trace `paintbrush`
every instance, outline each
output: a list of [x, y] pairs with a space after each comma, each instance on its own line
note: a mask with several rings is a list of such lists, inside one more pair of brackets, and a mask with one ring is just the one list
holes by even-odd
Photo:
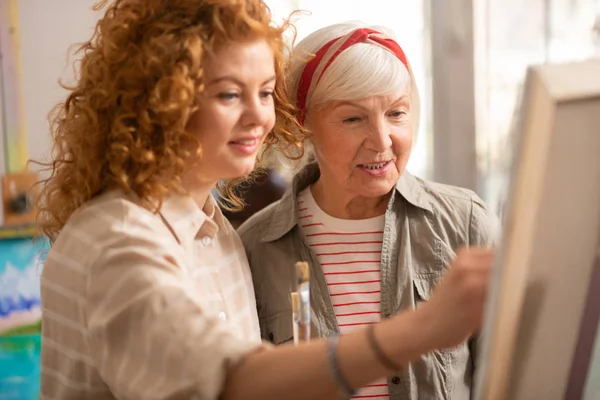
[[[311, 312], [310, 305], [310, 286], [309, 281], [310, 277], [309, 266], [307, 262], [298, 262], [295, 264], [297, 287], [297, 295], [299, 299], [298, 318], [296, 323], [297, 329], [297, 339], [294, 339], [295, 343], [300, 342], [308, 342], [310, 339], [310, 316]], [[292, 295], [292, 303], [294, 300]]]
[[299, 296], [297, 292], [291, 292], [292, 313], [293, 335], [293, 341], [296, 346], [298, 343], [298, 328], [300, 312], [300, 301]]

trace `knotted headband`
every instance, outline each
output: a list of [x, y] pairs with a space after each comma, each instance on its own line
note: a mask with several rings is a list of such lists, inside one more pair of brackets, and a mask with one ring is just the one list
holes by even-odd
[[315, 55], [305, 66], [301, 75], [297, 92], [298, 122], [303, 126], [306, 115], [308, 95], [316, 86], [327, 69], [337, 57], [342, 52], [357, 43], [371, 43], [382, 47], [393, 53], [403, 64], [410, 71], [406, 57], [400, 45], [394, 40], [377, 31], [366, 28], [361, 28], [351, 32], [344, 36], [339, 37], [330, 41], [318, 50]]

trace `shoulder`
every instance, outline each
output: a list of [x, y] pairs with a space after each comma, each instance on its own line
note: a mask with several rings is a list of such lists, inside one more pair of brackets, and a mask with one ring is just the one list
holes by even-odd
[[[42, 273], [47, 280], [63, 279], [69, 271], [76, 270], [85, 275], [92, 273], [92, 265], [98, 263], [103, 258], [111, 256], [116, 257], [128, 253], [138, 257], [151, 257], [158, 260], [157, 255], [164, 254], [168, 241], [164, 239], [159, 220], [152, 212], [125, 198], [111, 193], [102, 195], [86, 203], [77, 210], [69, 219], [48, 252]], [[65, 269], [65, 265], [71, 267]]]
[[463, 230], [466, 237], [466, 241], [471, 245], [486, 245], [496, 242], [500, 233], [500, 223], [498, 217], [482, 199], [474, 191], [460, 187], [433, 182], [417, 178], [423, 189], [428, 195], [430, 199], [433, 211], [434, 218], [439, 220], [452, 229]]
[[460, 187], [451, 185], [443, 184], [418, 178], [415, 178], [421, 185], [424, 190], [432, 199], [435, 205], [442, 206], [453, 206], [470, 207], [474, 204], [485, 207], [485, 203], [483, 201], [474, 191]]
[[75, 212], [65, 225], [59, 236], [57, 243], [62, 239], [75, 240], [96, 248], [104, 247], [111, 243], [118, 243], [124, 239], [144, 238], [148, 241], [160, 242], [159, 234], [167, 228], [162, 226], [157, 216], [150, 211], [118, 192], [110, 192], [88, 202]]
[[268, 231], [277, 209], [281, 205], [281, 200], [278, 200], [254, 214], [241, 225], [237, 230], [237, 232], [242, 241], [246, 251], [251, 251], [259, 242], [264, 233]]

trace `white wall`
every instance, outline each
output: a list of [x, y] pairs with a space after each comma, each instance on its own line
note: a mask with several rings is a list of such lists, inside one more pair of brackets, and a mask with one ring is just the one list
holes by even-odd
[[[74, 76], [72, 66], [73, 57], [70, 61], [70, 65], [66, 64], [71, 44], [86, 41], [91, 35], [98, 16], [91, 8], [95, 0], [64, 0], [52, 1], [30, 0], [17, 0], [20, 34], [22, 75], [21, 73], [25, 118], [25, 127], [27, 134], [29, 160], [48, 161], [51, 147], [48, 119], [48, 113], [55, 104], [64, 99], [65, 93], [58, 84], [59, 78], [64, 78], [65, 82], [70, 82]], [[0, 163], [1, 161], [0, 174], [4, 172], [4, 148], [0, 144]], [[4, 143], [1, 117], [0, 115], [0, 143]], [[0, 206], [0, 226], [3, 220], [2, 211]], [[39, 169], [34, 164], [32, 170]]]
[[72, 81], [73, 73], [72, 65], [73, 57], [69, 60], [70, 65], [66, 64], [70, 45], [86, 41], [91, 35], [96, 21], [99, 16], [92, 10], [93, 0], [60, 0], [56, 1], [18, 0], [18, 7], [21, 35], [22, 81], [28, 142], [29, 158], [48, 161], [51, 143], [47, 116], [52, 107], [64, 98], [65, 93], [58, 84], [58, 79], [62, 77], [67, 82]]

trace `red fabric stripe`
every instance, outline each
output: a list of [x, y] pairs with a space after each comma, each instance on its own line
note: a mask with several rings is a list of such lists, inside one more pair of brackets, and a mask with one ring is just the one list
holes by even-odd
[[355, 396], [351, 398], [353, 399], [359, 399], [374, 398], [389, 399], [389, 395], [363, 395], [359, 396]]
[[379, 387], [387, 387], [387, 384], [374, 384], [370, 385], [364, 386], [364, 388]]
[[340, 324], [337, 326], [341, 327], [356, 326], [369, 325], [376, 324], [377, 322], [373, 321], [375, 322], [364, 322], [358, 323]]
[[380, 314], [380, 311], [372, 311], [368, 312], [359, 312], [340, 314], [336, 314], [336, 317], [346, 317], [360, 315], [376, 314]]
[[338, 265], [352, 264], [363, 263], [380, 263], [380, 260], [355, 260], [355, 261], [335, 262], [321, 263], [321, 266]]
[[321, 60], [332, 45], [342, 37], [331, 40], [323, 46], [323, 47], [316, 52], [315, 57], [306, 64], [299, 80], [299, 86], [297, 91], [298, 123], [303, 124], [306, 111], [306, 100], [313, 76]]
[[357, 285], [361, 284], [378, 283], [381, 281], [379, 280], [368, 280], [370, 281], [366, 281], [346, 282], [340, 282], [330, 283], [326, 284], [329, 286], [344, 285]]
[[[328, 235], [356, 235], [377, 234], [383, 234], [383, 231], [374, 231], [372, 232], [336, 232], [316, 233], [307, 235], [307, 237], [319, 236]], [[306, 208], [302, 210], [306, 210], [308, 208]]]
[[310, 218], [314, 216], [312, 215], [307, 215], [299, 217], [299, 219], [301, 219]]
[[352, 324], [340, 324], [337, 326], [351, 326], [368, 325], [372, 325], [377, 323], [377, 321], [372, 321], [368, 322], [356, 322]]
[[368, 38], [368, 34], [370, 30], [364, 29], [358, 29], [352, 33], [348, 39], [334, 52], [325, 65], [320, 75], [317, 79], [317, 85], [325, 72], [329, 67], [334, 60], [336, 59], [339, 54], [351, 46], [359, 42], [364, 42]]
[[300, 209], [297, 211], [302, 212], [308, 210], [308, 208], [305, 207], [305, 208]]
[[[361, 254], [379, 254], [382, 252], [378, 251], [355, 251], [353, 252], [344, 252], [324, 253], [317, 253], [316, 255], [317, 257], [324, 256], [335, 256], [340, 255]], [[314, 225], [318, 225], [316, 224], [311, 224]]]
[[355, 305], [374, 304], [380, 304], [380, 301], [373, 301], [371, 302], [356, 302], [346, 303], [334, 304], [331, 306], [336, 307], [341, 307]]
[[380, 290], [376, 290], [378, 291], [374, 291], [358, 292], [360, 291], [354, 292], [344, 292], [340, 293], [330, 294], [330, 296], [338, 296], [353, 295], [372, 294], [380, 293]]
[[[312, 244], [309, 246], [321, 246], [340, 245], [351, 245], [372, 244], [382, 244], [382, 241], [367, 241], [365, 242], [336, 242], [324, 243]], [[313, 215], [309, 216], [312, 217], [312, 216]]]
[[[321, 223], [314, 223], [310, 224], [302, 225], [302, 228], [312, 227], [315, 226], [320, 226], [324, 224]], [[318, 257], [318, 254], [317, 255]]]
[[358, 274], [374, 272], [380, 272], [380, 270], [364, 270], [360, 271], [353, 271], [345, 272], [347, 271], [341, 272], [330, 272], [324, 273], [325, 276], [330, 275], [345, 275]]

